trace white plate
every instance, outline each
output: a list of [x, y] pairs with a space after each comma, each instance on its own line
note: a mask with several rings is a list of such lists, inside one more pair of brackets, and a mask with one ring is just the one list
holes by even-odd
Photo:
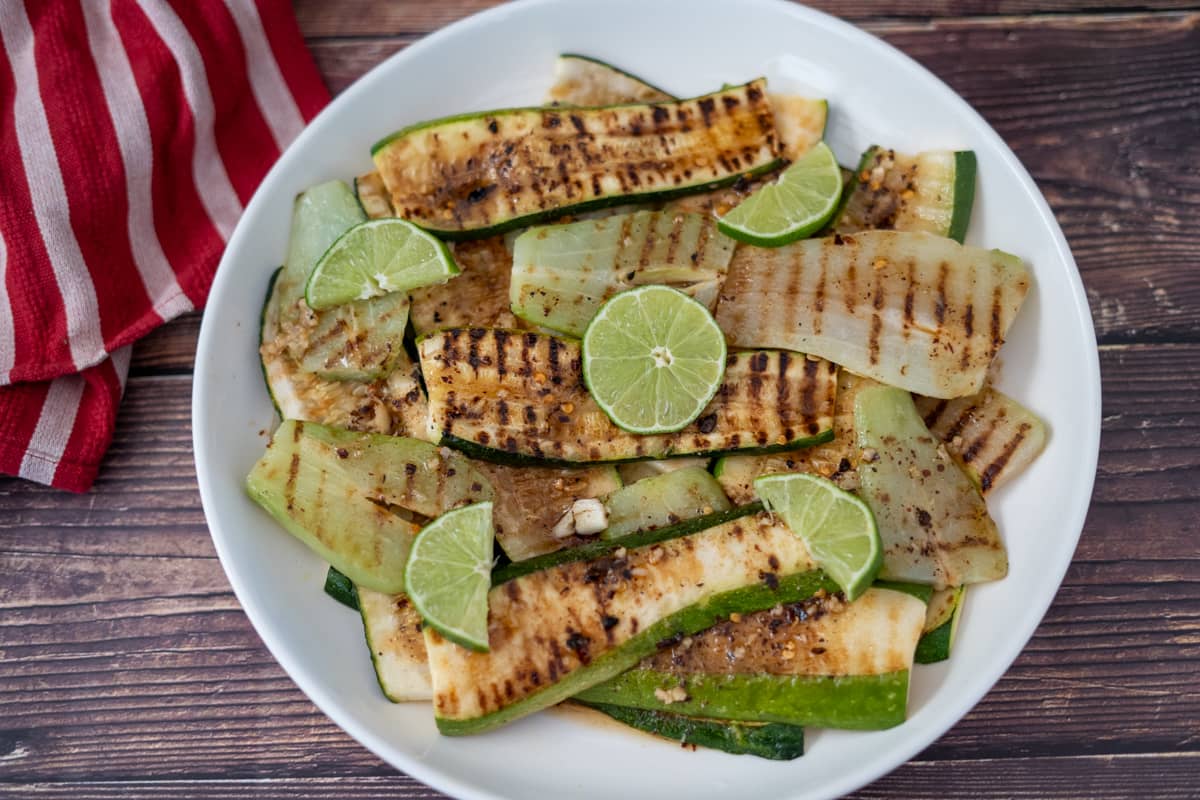
[[[216, 548], [240, 602], [270, 650], [303, 691], [341, 727], [392, 765], [445, 792], [462, 797], [688, 798], [828, 798], [852, 791], [904, 762], [945, 732], [984, 695], [1020, 652], [1051, 602], [1075, 548], [1090, 497], [1098, 450], [1100, 391], [1096, 342], [1080, 278], [1057, 223], [1027, 173], [995, 132], [957, 95], [913, 61], [870, 35], [831, 17], [779, 0], [583, 0], [535, 0], [493, 9], [448, 27], [393, 56], [338, 97], [278, 161], [245, 211], [218, 270], [200, 335], [193, 398], [194, 444], [201, 496]], [[258, 317], [269, 274], [284, 255], [293, 195], [311, 184], [368, 170], [370, 144], [402, 125], [442, 115], [539, 101], [557, 52], [583, 52], [610, 61], [684, 96], [767, 73], [774, 88], [830, 98], [830, 141], [842, 163], [853, 163], [864, 146], [876, 142], [909, 151], [946, 147], [971, 147], [978, 155], [980, 184], [969, 241], [1018, 253], [1032, 265], [1036, 283], [1002, 352], [1002, 387], [1040, 414], [1052, 429], [1048, 449], [1031, 469], [989, 500], [1007, 542], [1012, 567], [1008, 579], [971, 590], [952, 660], [914, 671], [908, 722], [887, 732], [813, 731], [804, 758], [782, 763], [705, 751], [693, 752], [643, 736], [622, 733], [560, 713], [542, 713], [482, 737], [439, 738], [428, 704], [391, 705], [379, 694], [357, 618], [321, 593], [325, 566], [246, 498], [241, 481], [263, 449], [273, 418], [256, 355]]]

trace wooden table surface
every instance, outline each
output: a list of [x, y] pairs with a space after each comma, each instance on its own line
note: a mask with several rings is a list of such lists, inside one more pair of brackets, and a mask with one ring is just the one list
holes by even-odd
[[[968, 716], [915, 759], [854, 796], [864, 798], [1200, 798], [1200, 200], [1200, 6], [1185, 1], [1074, 0], [1051, 5], [1025, 0], [830, 2], [818, 3], [883, 37], [927, 66], [980, 110], [1027, 165], [1059, 218], [1082, 272], [1098, 334], [1104, 383], [1101, 457], [1091, 509], [1073, 564], [1041, 627], [1009, 672]], [[306, 699], [269, 655], [240, 609], [215, 556], [198, 499], [192, 456], [189, 403], [198, 315], [171, 323], [138, 345], [113, 447], [93, 491], [80, 497], [0, 477], [0, 796], [19, 798], [265, 797], [310, 798], [437, 797], [435, 793], [387, 766], [337, 728]], [[487, 0], [299, 0], [298, 17], [331, 90], [341, 90], [371, 66], [423, 35], [490, 4]]]

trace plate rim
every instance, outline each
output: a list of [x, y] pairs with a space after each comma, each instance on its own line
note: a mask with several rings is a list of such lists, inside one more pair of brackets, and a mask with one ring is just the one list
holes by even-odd
[[[738, 0], [797, 18], [801, 22], [832, 29], [858, 45], [882, 50], [885, 57], [902, 62], [947, 95], [950, 102], [982, 132], [1016, 176], [1027, 199], [1045, 225], [1058, 257], [1067, 268], [1065, 277], [1073, 300], [1072, 308], [1060, 310], [1083, 332], [1089, 355], [1084, 367], [1092, 400], [1080, 413], [1087, 417], [1086, 450], [1077, 463], [1083, 468], [1080, 500], [1070, 517], [1071, 553], [1053, 574], [1055, 589], [1026, 611], [1031, 622], [1015, 636], [1004, 637], [1008, 645], [973, 691], [955, 701], [960, 711], [891, 753], [872, 768], [854, 771], [821, 787], [820, 797], [837, 797], [863, 787], [902, 766], [960, 722], [996, 684], [1024, 650], [1057, 595], [1083, 531], [1094, 488], [1100, 446], [1101, 392], [1099, 355], [1094, 326], [1080, 272], [1056, 217], [1023, 163], [990, 124], [964, 98], [930, 70], [898, 48], [853, 23], [790, 0]], [[332, 693], [304, 668], [303, 659], [292, 659], [282, 636], [269, 624], [236, 571], [229, 566], [233, 558], [218, 524], [219, 510], [209, 474], [202, 465], [210, 462], [207, 434], [210, 424], [202, 408], [207, 382], [202, 376], [219, 335], [206, 311], [201, 322], [193, 376], [192, 407], [193, 452], [201, 504], [221, 566], [241, 606], [261, 640], [292, 682], [335, 724], [385, 763], [434, 789], [456, 797], [501, 800], [508, 797], [465, 782], [455, 774], [389, 747], [387, 742], [358, 724], [351, 713], [343, 713]], [[366, 93], [392, 69], [455, 36], [514, 14], [537, 13], [537, 8], [571, 3], [579, 0], [520, 0], [480, 11], [444, 26], [388, 56], [331, 99], [272, 166], [249, 201], [227, 243], [210, 288], [209, 298], [220, 296], [235, 270], [228, 264], [236, 259], [242, 243], [250, 234], [244, 222], [288, 171], [295, 154], [359, 94]]]

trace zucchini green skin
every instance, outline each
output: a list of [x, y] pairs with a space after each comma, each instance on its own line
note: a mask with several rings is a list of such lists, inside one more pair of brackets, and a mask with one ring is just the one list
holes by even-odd
[[[275, 322], [272, 318], [272, 312], [271, 307], [277, 282], [284, 271], [284, 267], [280, 266], [272, 273], [269, 279], [260, 315], [259, 338], [259, 353], [267, 340], [268, 327], [274, 327]], [[267, 392], [277, 415], [282, 419], [284, 415], [279, 405], [272, 386], [266, 362], [260, 356], [260, 367]]]
[[324, 584], [324, 590], [327, 595], [343, 605], [355, 611], [359, 611], [358, 595], [353, 582], [334, 567], [330, 565]]
[[554, 552], [526, 560], [512, 562], [494, 570], [492, 574], [492, 585], [496, 586], [525, 575], [572, 562], [589, 561], [604, 557], [621, 548], [632, 549], [667, 541], [691, 534], [764, 511], [762, 504], [758, 502], [682, 521], [674, 525], [647, 531], [642, 531], [611, 539], [600, 539], [578, 547]]
[[977, 160], [974, 151], [955, 151], [955, 177], [954, 190], [955, 200], [953, 213], [947, 236], [961, 243], [964, 242], [973, 209], [977, 171]]
[[936, 663], [949, 658], [951, 649], [951, 638], [955, 619], [951, 619], [932, 631], [923, 635], [919, 641], [915, 653], [915, 662], [922, 664]]
[[378, 684], [384, 696], [393, 703], [429, 700], [432, 696], [431, 679], [424, 639], [422, 617], [407, 597], [401, 594], [383, 594], [364, 588], [356, 588], [361, 622], [367, 647]]
[[663, 199], [707, 190], [774, 169], [782, 160], [763, 78], [750, 83], [692, 99], [669, 102], [584, 108], [516, 108], [448, 117], [408, 127], [378, 142], [371, 151], [397, 214], [448, 239], [464, 239], [492, 235], [559, 216], [636, 200]]
[[918, 643], [915, 653], [915, 659], [916, 663], [928, 664], [943, 661], [950, 657], [965, 598], [965, 587], [959, 586], [955, 591], [953, 608], [948, 618], [936, 627], [924, 633]]
[[695, 466], [650, 477], [618, 489], [603, 499], [609, 515], [608, 527], [599, 534], [604, 539], [614, 539], [642, 530], [656, 529], [710, 513], [730, 510], [732, 506], [714, 477], [703, 467]]
[[792, 760], [804, 754], [804, 727], [780, 723], [752, 724], [701, 719], [659, 710], [638, 709], [603, 703], [595, 703], [576, 700], [580, 704], [593, 709], [633, 728], [687, 745], [691, 744], [734, 754], [752, 755], [772, 760]]
[[[973, 150], [926, 152], [910, 156], [873, 145], [861, 155], [857, 168], [845, 186], [834, 218], [833, 229], [841, 233], [852, 233], [867, 229], [892, 229], [902, 231], [925, 231], [950, 238], [960, 243], [964, 241], [973, 208], [977, 168], [977, 161]], [[851, 202], [863, 203], [868, 219], [845, 215]], [[883, 183], [869, 183], [863, 178], [877, 168], [885, 169]], [[953, 169], [953, 179], [946, 182], [938, 172], [947, 168]], [[879, 214], [882, 209], [883, 216], [871, 220], [870, 214]]]
[[[605, 459], [600, 462], [576, 461], [551, 457], [540, 457], [491, 448], [444, 432], [440, 438], [440, 444], [455, 449], [472, 458], [513, 466], [546, 466], [577, 467], [591, 463], [606, 463], [615, 464], [634, 463], [662, 458], [671, 458], [672, 454], [661, 456], [652, 455]], [[832, 428], [816, 435], [793, 440], [785, 444], [734, 449], [720, 449], [696, 452], [680, 453], [679, 457], [720, 457], [730, 455], [767, 455], [807, 448], [833, 441], [834, 433]]]
[[676, 433], [640, 436], [621, 430], [603, 412], [585, 388], [580, 342], [544, 334], [475, 328], [444, 330], [418, 341], [422, 371], [429, 393], [429, 432], [446, 444], [473, 456], [502, 463], [563, 465], [629, 461], [680, 455], [707, 455], [730, 451], [768, 451], [795, 449], [826, 441], [832, 436], [837, 377], [836, 365], [785, 351], [730, 352], [723, 383], [697, 420]]
[[635, 708], [662, 709], [663, 703], [654, 692], [682, 685], [689, 698], [669, 704], [673, 713], [720, 719], [776, 722], [797, 725], [858, 730], [886, 729], [904, 723], [910, 671], [905, 670], [879, 675], [829, 676], [737, 674], [721, 675], [698, 674], [683, 676], [647, 669], [633, 669], [612, 680], [580, 692], [578, 698], [585, 702], [606, 703]]
[[[599, 656], [562, 679], [497, 711], [478, 717], [456, 720], [435, 715], [437, 727], [445, 735], [467, 735], [485, 732], [579, 694], [587, 688], [618, 676], [658, 649], [660, 642], [696, 633], [735, 613], [751, 613], [783, 603], [798, 602], [823, 589], [828, 592], [836, 591], [836, 585], [819, 569], [779, 578], [774, 587], [761, 583], [717, 594], [664, 617], [627, 640], [622, 645]], [[605, 703], [605, 698], [592, 698]]]

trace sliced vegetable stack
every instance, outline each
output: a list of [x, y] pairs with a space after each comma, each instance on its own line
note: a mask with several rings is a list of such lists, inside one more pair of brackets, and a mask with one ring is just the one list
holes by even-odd
[[312, 187], [297, 198], [285, 264], [272, 277], [262, 315], [260, 351], [266, 383], [282, 421], [246, 481], [248, 495], [329, 565], [324, 591], [358, 612], [383, 697], [394, 702], [431, 701], [438, 729], [449, 736], [483, 732], [566, 700], [667, 740], [778, 760], [802, 755], [806, 726], [879, 730], [905, 723], [913, 666], [951, 658], [969, 584], [1003, 578], [1009, 561], [986, 497], [1036, 460], [1048, 437], [1038, 416], [990, 385], [995, 358], [1032, 283], [1018, 256], [964, 244], [976, 189], [975, 155], [967, 149], [901, 153], [875, 145], [843, 171], [824, 139], [826, 100], [768, 93], [765, 78], [686, 100], [595, 58], [560, 56], [546, 105], [459, 115], [408, 126], [375, 145], [373, 172]]

